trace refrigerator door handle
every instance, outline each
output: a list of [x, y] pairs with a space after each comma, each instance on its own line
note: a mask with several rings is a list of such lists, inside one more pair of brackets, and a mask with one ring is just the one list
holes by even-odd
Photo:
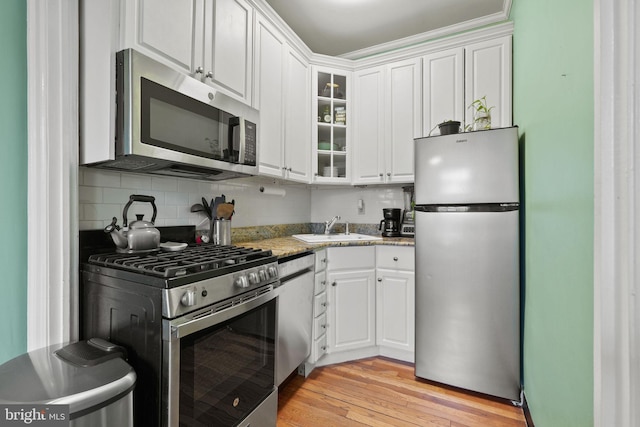
[[493, 203], [489, 204], [477, 204], [455, 205], [415, 205], [415, 211], [422, 212], [502, 212], [515, 211], [519, 210], [519, 203]]

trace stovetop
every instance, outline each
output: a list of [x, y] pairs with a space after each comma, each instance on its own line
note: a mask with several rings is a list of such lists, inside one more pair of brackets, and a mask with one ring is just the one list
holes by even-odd
[[115, 246], [101, 234], [93, 232], [81, 232], [81, 269], [89, 272], [106, 275], [156, 287], [171, 288], [217, 277], [251, 270], [277, 262], [277, 258], [271, 251], [233, 246], [217, 245], [210, 243], [200, 245], [190, 241], [186, 248], [175, 251], [167, 251], [161, 250], [136, 254], [122, 253], [115, 252]]
[[193, 244], [179, 251], [159, 251], [150, 253], [134, 254], [111, 253], [91, 255], [88, 260], [89, 264], [106, 266], [158, 277], [169, 278], [188, 276], [207, 271], [211, 273], [207, 277], [214, 277], [234, 269], [235, 266], [241, 267], [248, 262], [255, 266], [255, 261], [271, 262], [273, 257], [271, 251], [240, 247], [209, 244]]

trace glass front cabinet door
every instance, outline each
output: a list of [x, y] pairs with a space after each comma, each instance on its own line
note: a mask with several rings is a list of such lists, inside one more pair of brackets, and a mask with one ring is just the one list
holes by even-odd
[[316, 89], [314, 107], [315, 124], [314, 141], [314, 162], [313, 167], [314, 181], [332, 183], [348, 183], [350, 178], [349, 163], [349, 106], [348, 98], [350, 87], [350, 77], [347, 72], [324, 68], [315, 67], [313, 87]]

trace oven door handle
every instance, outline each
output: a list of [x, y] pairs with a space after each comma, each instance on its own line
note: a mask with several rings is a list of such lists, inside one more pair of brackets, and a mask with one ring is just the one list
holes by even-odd
[[253, 299], [221, 310], [216, 312], [208, 312], [206, 311], [198, 312], [171, 320], [167, 320], [163, 321], [163, 341], [173, 341], [216, 325], [230, 319], [247, 312], [268, 302], [276, 297], [276, 293], [273, 289]]

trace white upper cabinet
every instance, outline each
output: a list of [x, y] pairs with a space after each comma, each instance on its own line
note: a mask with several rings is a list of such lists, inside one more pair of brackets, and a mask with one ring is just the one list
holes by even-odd
[[312, 72], [312, 81], [311, 85], [314, 91], [312, 116], [314, 121], [312, 137], [313, 153], [313, 162], [312, 167], [314, 183], [349, 184], [351, 173], [349, 161], [352, 104], [351, 97], [351, 72], [339, 68], [315, 66]]
[[422, 87], [421, 58], [415, 58], [359, 71], [354, 74], [355, 103], [353, 184], [362, 184], [410, 183], [414, 181], [413, 148], [413, 139], [422, 135], [421, 103], [422, 99]]
[[[491, 128], [512, 127], [512, 40], [511, 35], [465, 46], [465, 106], [469, 106], [473, 101], [486, 96], [486, 105], [491, 108]], [[465, 123], [468, 125], [473, 123], [473, 110], [466, 108]]]
[[430, 132], [435, 135], [439, 135], [438, 124], [448, 120], [457, 120], [464, 124], [465, 107], [464, 102], [464, 48], [460, 47], [430, 54], [423, 58], [423, 85], [424, 89], [423, 102], [423, 136], [429, 136]]
[[354, 182], [360, 184], [368, 184], [383, 183], [385, 163], [384, 156], [385, 148], [384, 121], [385, 115], [384, 111], [385, 101], [384, 95], [385, 83], [385, 66], [379, 66], [354, 73], [354, 131], [353, 135], [354, 143], [354, 159], [353, 164]]
[[205, 7], [204, 67], [205, 75], [205, 81], [210, 80], [227, 89], [231, 93], [248, 103], [251, 99], [251, 90], [253, 47], [253, 9], [245, 0], [213, 0], [206, 2]]
[[310, 67], [308, 62], [293, 50], [286, 42], [282, 34], [264, 18], [258, 16], [256, 23], [256, 50], [254, 107], [260, 111], [259, 174], [303, 182], [310, 182], [311, 122]]
[[121, 27], [122, 35], [122, 48], [132, 47], [182, 71], [189, 74], [193, 73], [198, 65], [198, 60], [194, 54], [197, 48], [202, 49], [204, 17], [204, 0], [143, 0], [121, 1], [122, 23]]
[[286, 62], [285, 75], [286, 79], [285, 90], [285, 97], [284, 158], [285, 178], [301, 182], [309, 182], [311, 175], [311, 85], [311, 74], [309, 62], [290, 48], [285, 55]]
[[410, 183], [414, 181], [414, 138], [422, 137], [422, 81], [421, 58], [415, 58], [387, 65], [387, 72], [386, 92], [388, 101], [386, 106], [385, 135], [386, 146], [385, 159], [385, 183]]
[[126, 1], [122, 0], [122, 48], [132, 47], [156, 59], [207, 83], [212, 82], [228, 94], [247, 103], [251, 102], [253, 43], [253, 9], [245, 0], [142, 0]]
[[254, 100], [254, 107], [260, 111], [259, 141], [259, 174], [279, 177], [283, 177], [284, 151], [283, 137], [284, 129], [283, 97], [284, 87], [284, 62], [286, 47], [284, 39], [280, 33], [265, 20], [258, 18], [256, 28], [256, 59], [255, 68], [256, 92]]
[[424, 88], [423, 101], [424, 136], [440, 134], [437, 125], [444, 121], [453, 120], [461, 121], [462, 130], [473, 130], [474, 110], [469, 107], [474, 101], [485, 97], [487, 106], [491, 108], [491, 128], [512, 127], [512, 59], [511, 36], [503, 36], [492, 39], [427, 55], [423, 59], [424, 63], [423, 84]]

